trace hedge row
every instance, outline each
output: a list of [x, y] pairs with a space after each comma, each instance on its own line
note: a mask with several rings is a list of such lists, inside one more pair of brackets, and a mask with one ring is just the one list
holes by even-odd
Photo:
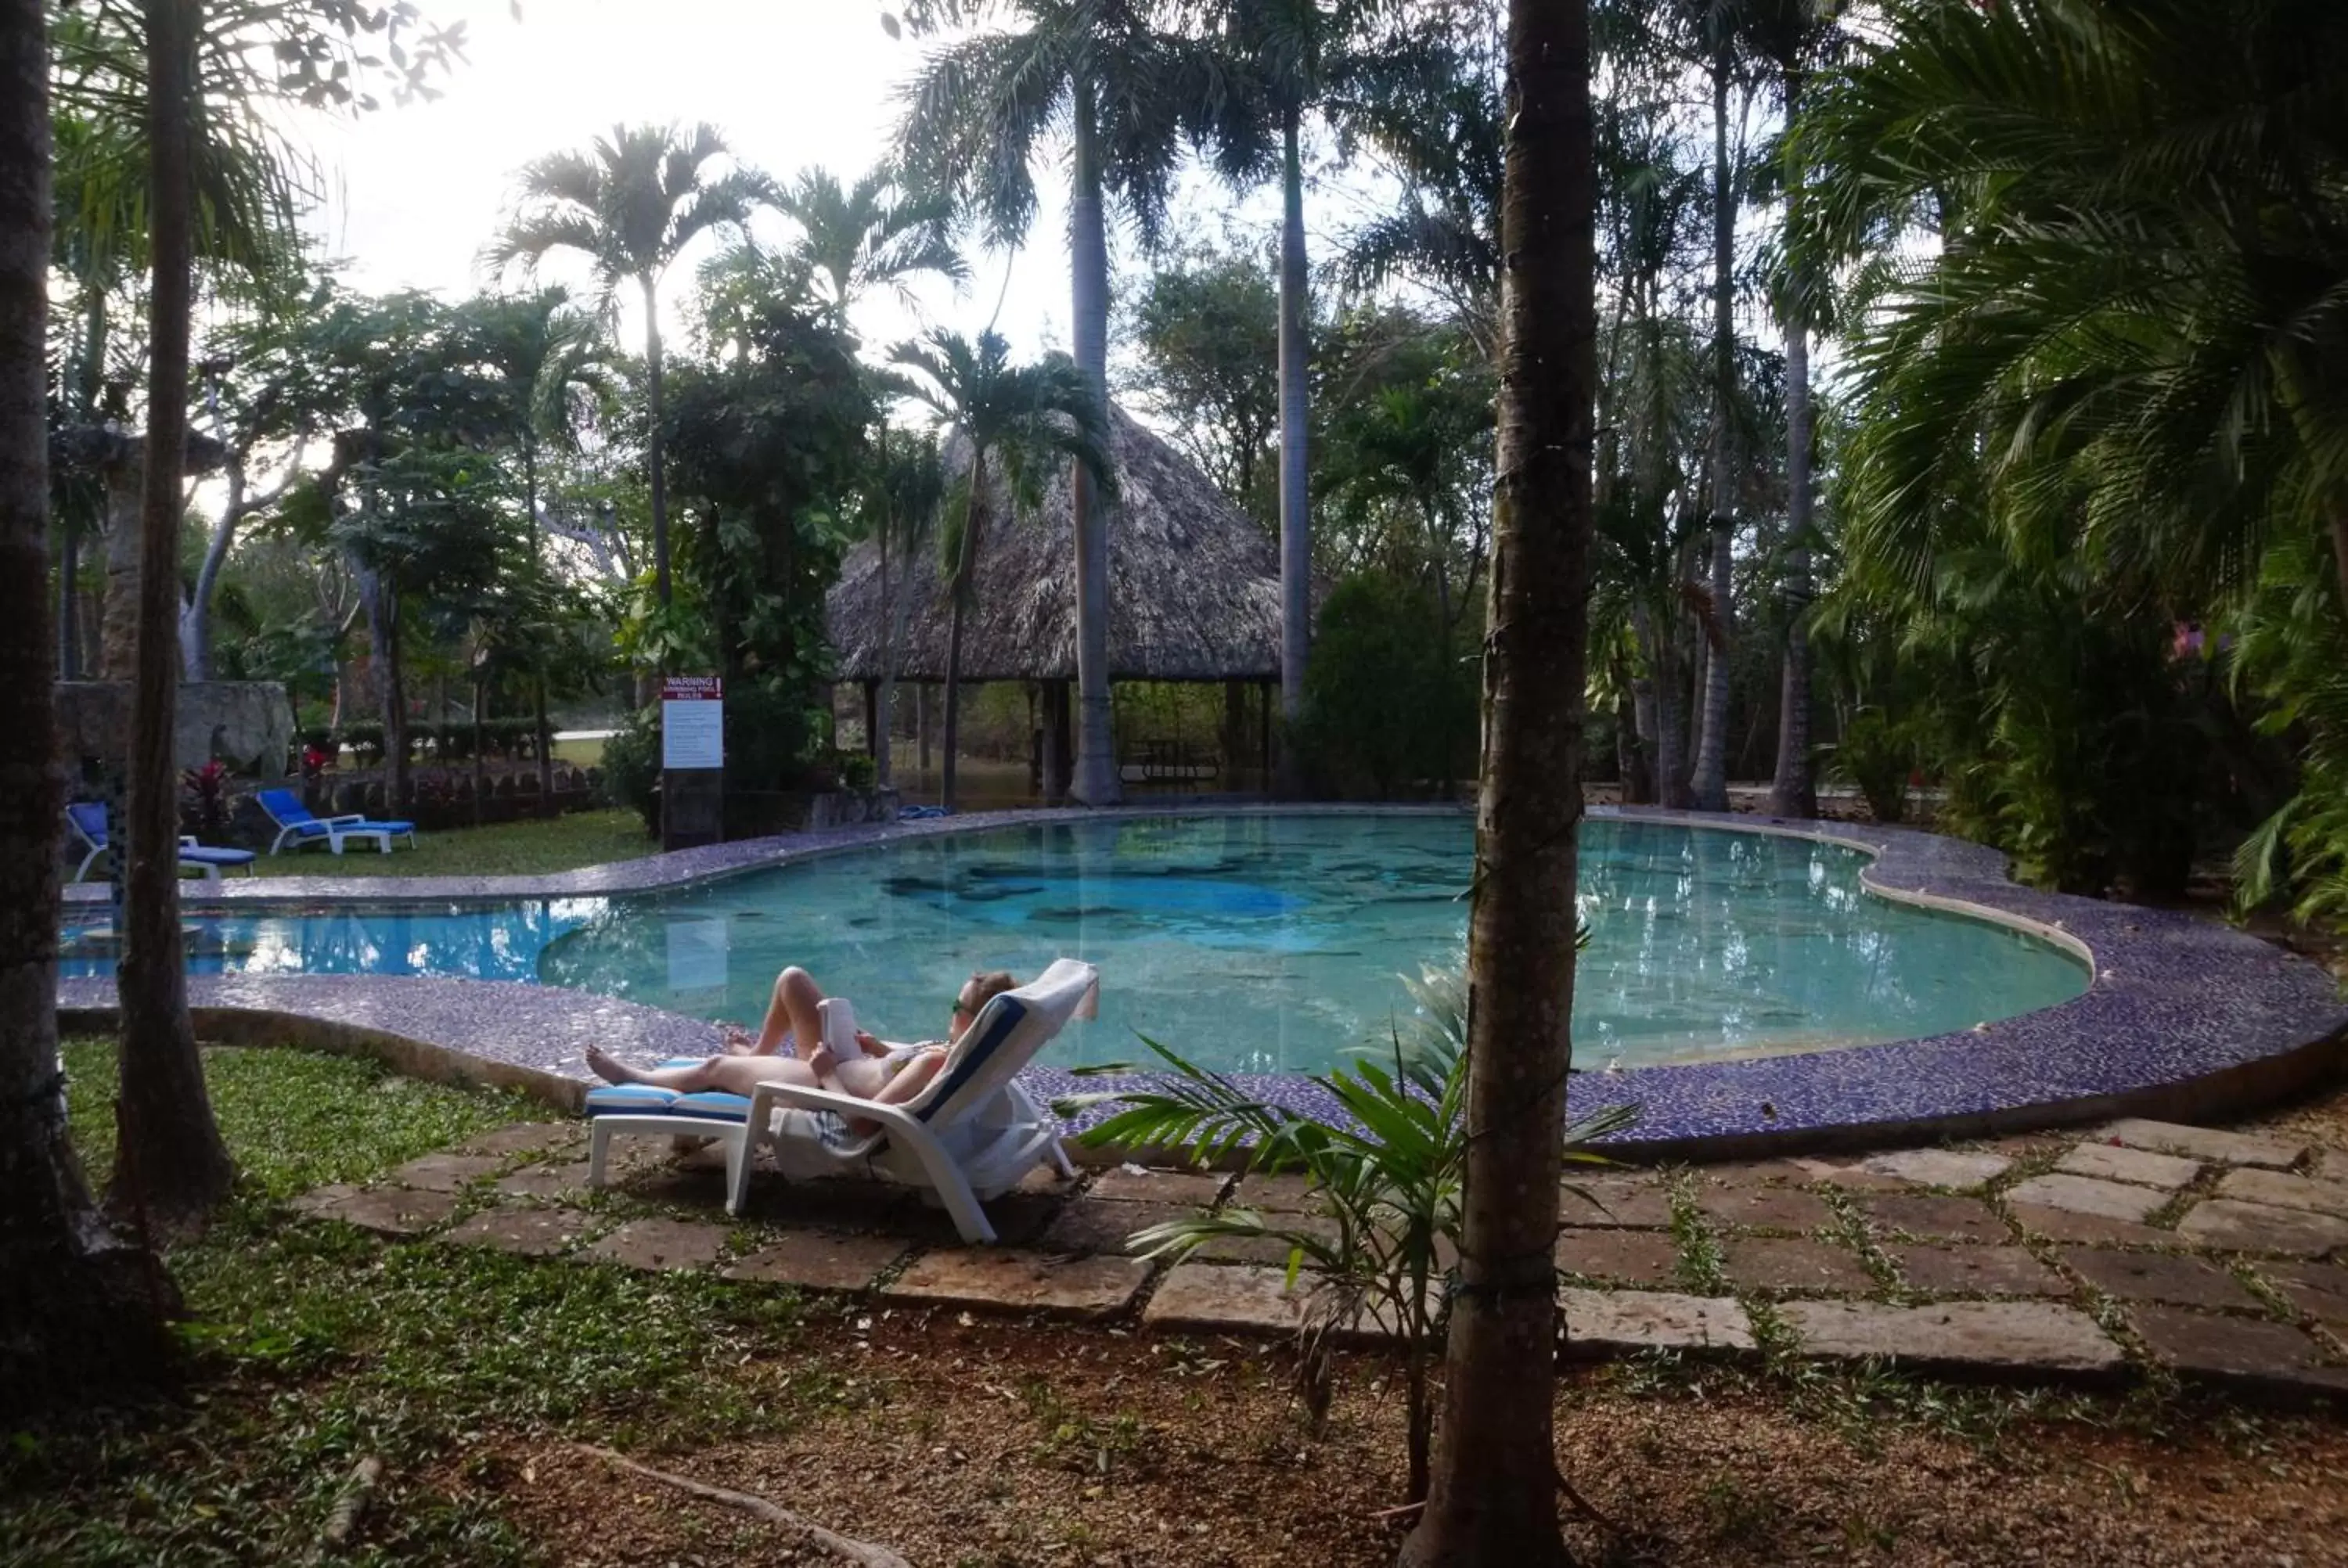
[[[417, 720], [407, 727], [407, 752], [411, 762], [427, 756], [438, 762], [469, 761], [473, 754], [475, 727], [469, 720], [443, 725]], [[376, 766], [386, 758], [385, 728], [379, 722], [348, 723], [337, 730], [314, 729], [303, 732], [300, 740], [304, 747], [333, 751], [347, 748], [355, 753], [361, 766]], [[536, 759], [537, 726], [533, 718], [520, 717], [487, 720], [479, 728], [488, 756], [513, 760]]]

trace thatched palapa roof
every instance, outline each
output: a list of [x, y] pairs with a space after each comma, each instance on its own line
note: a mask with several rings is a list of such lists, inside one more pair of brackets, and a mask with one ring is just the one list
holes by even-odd
[[[1111, 409], [1111, 445], [1120, 491], [1108, 520], [1110, 674], [1113, 680], [1272, 679], [1279, 671], [1280, 595], [1275, 545], [1258, 525], [1229, 503], [1194, 464], [1118, 409]], [[964, 632], [963, 679], [973, 682], [1076, 678], [1076, 589], [1071, 499], [1065, 473], [1047, 487], [1040, 509], [1014, 519], [998, 502], [987, 526]], [[827, 602], [828, 624], [842, 680], [880, 680], [887, 628], [876, 546], [869, 539], [851, 549]], [[912, 593], [898, 672], [902, 680], [944, 680], [951, 614], [933, 548], [910, 562], [890, 561], [890, 596]]]

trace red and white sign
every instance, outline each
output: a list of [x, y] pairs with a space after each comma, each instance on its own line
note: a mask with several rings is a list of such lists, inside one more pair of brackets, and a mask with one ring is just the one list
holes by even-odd
[[712, 770], [723, 767], [723, 706], [721, 676], [665, 676], [662, 681], [663, 767], [671, 770]]

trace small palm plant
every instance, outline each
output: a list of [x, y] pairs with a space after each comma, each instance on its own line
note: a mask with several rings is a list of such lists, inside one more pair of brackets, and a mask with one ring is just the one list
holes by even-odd
[[[1241, 1153], [1248, 1173], [1303, 1173], [1313, 1188], [1313, 1212], [1284, 1215], [1236, 1208], [1166, 1222], [1135, 1233], [1130, 1245], [1142, 1255], [1177, 1260], [1212, 1242], [1268, 1237], [1287, 1245], [1290, 1288], [1303, 1273], [1311, 1276], [1300, 1332], [1300, 1388], [1316, 1421], [1325, 1415], [1331, 1389], [1329, 1351], [1335, 1337], [1362, 1328], [1398, 1337], [1405, 1354], [1410, 1504], [1427, 1496], [1432, 1414], [1426, 1375], [1447, 1327], [1449, 1273], [1457, 1249], [1468, 1130], [1466, 1125], [1468, 998], [1463, 970], [1427, 968], [1416, 981], [1405, 978], [1421, 1013], [1407, 1031], [1396, 1025], [1390, 1044], [1313, 1080], [1341, 1112], [1327, 1119], [1255, 1098], [1231, 1081], [1144, 1037], [1144, 1044], [1175, 1071], [1148, 1088], [1069, 1097], [1056, 1106], [1064, 1116], [1103, 1102], [1122, 1107], [1082, 1136], [1086, 1143], [1175, 1149], [1203, 1166]], [[1636, 1120], [1633, 1107], [1612, 1107], [1567, 1126], [1562, 1134], [1570, 1162], [1603, 1163], [1586, 1144]], [[1080, 1069], [1090, 1075], [1130, 1071], [1127, 1065]]]

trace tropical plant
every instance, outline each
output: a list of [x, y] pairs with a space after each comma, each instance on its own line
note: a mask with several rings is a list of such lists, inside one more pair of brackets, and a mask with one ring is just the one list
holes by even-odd
[[586, 150], [550, 153], [524, 168], [515, 212], [502, 234], [486, 249], [486, 259], [499, 268], [519, 262], [533, 270], [556, 250], [576, 251], [589, 259], [608, 315], [624, 282], [637, 285], [645, 314], [645, 363], [650, 422], [648, 449], [655, 589], [663, 604], [671, 598], [671, 566], [664, 444], [664, 372], [657, 288], [669, 268], [704, 232], [743, 226], [755, 204], [773, 200], [771, 181], [745, 167], [714, 174], [709, 167], [730, 154], [715, 127], [617, 126]]
[[1468, 1082], [1458, 1282], [1453, 1296], [1440, 1431], [1426, 1505], [1401, 1555], [1414, 1568], [1478, 1562], [1554, 1568], [1568, 1559], [1559, 1525], [1553, 1351], [1559, 1330], [1553, 1260], [1570, 1068], [1588, 592], [1592, 523], [1593, 413], [1598, 391], [1594, 264], [1595, 190], [1589, 7], [1581, 1], [1512, 0], [1507, 36], [1510, 106], [1501, 230], [1505, 261], [1491, 584], [1484, 669], [1483, 752], [1468, 951]]
[[1317, 794], [1395, 799], [1439, 781], [1447, 796], [1475, 742], [1476, 691], [1473, 668], [1448, 657], [1437, 601], [1416, 584], [1375, 571], [1348, 578], [1331, 591], [1322, 610], [1303, 710], [1291, 742], [1305, 768], [1307, 783]]
[[1858, 789], [1877, 823], [1898, 824], [1905, 815], [1910, 778], [1917, 761], [1917, 748], [1909, 726], [1892, 719], [1878, 707], [1860, 707], [1845, 722], [1839, 740], [1828, 750], [1828, 769], [1831, 776]]
[[897, 170], [884, 163], [847, 184], [819, 166], [806, 169], [775, 194], [774, 204], [800, 231], [794, 251], [824, 285], [823, 299], [837, 325], [844, 326], [849, 307], [873, 288], [889, 287], [909, 304], [911, 280], [927, 273], [962, 284], [970, 272], [953, 240], [953, 204], [943, 194], [908, 192]]
[[[2332, 555], [2335, 591], [2322, 616], [2348, 615], [2348, 209], [2340, 191], [2348, 138], [2329, 106], [2348, 59], [2348, 18], [2312, 0], [2203, 6], [2183, 0], [2019, 0], [1990, 8], [1903, 3], [1885, 8], [1880, 47], [1818, 86], [1795, 135], [1805, 189], [1797, 238], [1823, 266], [1857, 255], [1921, 211], [1937, 217], [1941, 242], [1929, 262], [1884, 280], [1856, 323], [1850, 360], [1858, 405], [1840, 507], [1852, 591], [1906, 617], [1978, 594], [1995, 569], [2024, 583], [2054, 583], [2040, 600], [2073, 618], [2044, 637], [2066, 651], [2088, 620], [2114, 650], [2095, 726], [2162, 724], [2178, 683], [2163, 671], [2166, 625], [2239, 614], [2274, 566]], [[2038, 860], [2067, 879], [2092, 876], [2110, 852], [2114, 818], [2054, 815], [2054, 790], [2008, 790], [2006, 804], [2044, 800], [2048, 815], [2032, 828]], [[2038, 712], [2000, 714], [2006, 740], [2052, 760], [2080, 743], [2038, 727], [2069, 719], [2078, 705], [2052, 692]], [[2312, 664], [2276, 660], [2260, 673], [2294, 683], [2316, 678]], [[2106, 803], [2132, 815], [2144, 805], [2141, 776]], [[2310, 688], [2264, 691], [2278, 709], [2293, 706]], [[2084, 694], [2087, 673], [2058, 668], [2048, 675]], [[2312, 843], [2292, 862], [2314, 872], [2328, 857]], [[2151, 777], [2189, 779], [2172, 761]], [[2332, 766], [2311, 752], [2311, 782]], [[2120, 835], [2147, 844], [2172, 829]]]
[[1174, 439], [1231, 503], [1269, 528], [1276, 527], [1277, 497], [1264, 493], [1281, 415], [1278, 381], [1279, 304], [1277, 289], [1256, 257], [1236, 252], [1201, 252], [1155, 272], [1143, 285], [1128, 313], [1138, 361], [1124, 390], [1145, 400], [1142, 405], [1167, 424]]
[[[1047, 142], [1068, 140], [1073, 357], [1095, 400], [1095, 424], [1107, 429], [1109, 296], [1107, 203], [1118, 200], [1148, 244], [1157, 239], [1185, 140], [1198, 138], [1224, 97], [1211, 53], [1159, 27], [1146, 0], [906, 0], [904, 19], [918, 33], [965, 26], [967, 36], [932, 49], [907, 90], [898, 139], [911, 180], [951, 196], [957, 210], [975, 216], [989, 242], [1008, 248], [1023, 241], [1037, 207], [1033, 165]], [[1079, 715], [1072, 795], [1088, 805], [1114, 804], [1122, 795], [1112, 733], [1107, 658], [1108, 569], [1104, 487], [1112, 470], [1093, 474], [1079, 463], [1071, 475], [1076, 561]]]
[[974, 345], [959, 334], [941, 331], [918, 343], [901, 343], [891, 355], [892, 364], [916, 374], [908, 389], [934, 413], [967, 453], [967, 466], [958, 479], [960, 509], [942, 540], [953, 565], [948, 588], [952, 600], [945, 696], [942, 802], [950, 813], [955, 804], [956, 755], [963, 639], [983, 537], [992, 509], [1006, 501], [1014, 516], [1036, 505], [1048, 467], [1066, 460], [1089, 477], [1105, 499], [1114, 497], [1114, 479], [1098, 400], [1086, 374], [1064, 358], [1014, 367], [1006, 341], [994, 333], [983, 333]]
[[[1150, 1087], [1068, 1097], [1055, 1108], [1070, 1117], [1104, 1105], [1117, 1108], [1082, 1135], [1088, 1145], [1164, 1148], [1204, 1166], [1238, 1157], [1248, 1173], [1303, 1175], [1311, 1185], [1313, 1208], [1301, 1214], [1266, 1214], [1241, 1206], [1156, 1224], [1136, 1233], [1128, 1245], [1145, 1256], [1178, 1260], [1213, 1242], [1271, 1240], [1286, 1247], [1289, 1286], [1310, 1275], [1299, 1336], [1305, 1353], [1299, 1368], [1308, 1405], [1319, 1416], [1329, 1408], [1331, 1342], [1357, 1328], [1383, 1332], [1401, 1341], [1405, 1364], [1407, 1504], [1426, 1499], [1433, 1412], [1426, 1378], [1447, 1324], [1452, 1255], [1458, 1245], [1468, 1135], [1466, 1117], [1468, 996], [1462, 971], [1429, 968], [1405, 982], [1418, 1007], [1406, 1036], [1399, 1022], [1391, 1030], [1391, 1049], [1366, 1048], [1350, 1064], [1312, 1078], [1337, 1110], [1333, 1117], [1308, 1114], [1250, 1095], [1234, 1081], [1145, 1037], [1144, 1043], [1173, 1072], [1155, 1077]], [[1632, 1124], [1635, 1111], [1615, 1106], [1565, 1129], [1562, 1157], [1570, 1162], [1601, 1163], [1587, 1143]], [[1079, 1068], [1078, 1076], [1132, 1073], [1132, 1064]]]

